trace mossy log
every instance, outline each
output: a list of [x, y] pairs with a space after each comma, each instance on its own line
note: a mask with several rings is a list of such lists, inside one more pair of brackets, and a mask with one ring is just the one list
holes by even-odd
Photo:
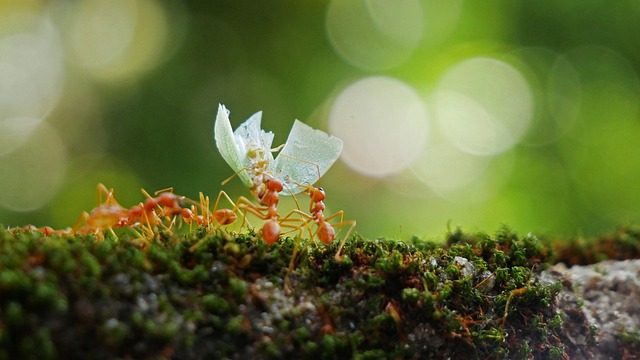
[[[570, 299], [557, 295], [573, 286], [569, 281], [539, 275], [550, 264], [571, 258], [586, 259], [593, 246], [584, 241], [549, 242], [533, 235], [519, 236], [505, 227], [493, 235], [450, 232], [443, 243], [423, 241], [366, 240], [354, 235], [347, 242], [341, 262], [334, 259], [337, 245], [311, 244], [297, 257], [293, 271], [287, 271], [297, 239], [283, 238], [269, 247], [253, 233], [229, 234], [222, 231], [209, 232], [202, 228], [185, 234], [159, 234], [148, 243], [134, 239], [125, 231], [116, 238], [108, 233], [103, 241], [93, 236], [46, 235], [32, 230], [0, 230], [0, 359], [111, 358], [216, 358], [226, 359], [309, 358], [394, 358], [597, 358], [597, 331], [580, 310], [580, 298]], [[638, 228], [625, 228], [605, 238], [621, 247], [621, 257], [636, 257], [640, 235]], [[624, 346], [625, 355], [639, 355], [640, 343], [628, 331], [617, 338]], [[616, 257], [610, 253], [601, 256]]]

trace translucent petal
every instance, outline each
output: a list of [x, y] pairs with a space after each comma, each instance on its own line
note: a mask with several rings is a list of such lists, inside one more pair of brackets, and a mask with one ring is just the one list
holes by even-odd
[[343, 142], [339, 138], [331, 136], [320, 130], [314, 129], [296, 119], [285, 145], [278, 155], [274, 162], [273, 175], [283, 182], [284, 188], [283, 195], [292, 195], [303, 191], [306, 185], [312, 185], [325, 173], [338, 158], [342, 150]]
[[[239, 172], [238, 175], [242, 181], [246, 186], [250, 187], [252, 183], [250, 178], [246, 171], [240, 171], [245, 167], [243, 161], [246, 156], [246, 150], [240, 148], [236, 141], [229, 119], [229, 112], [224, 105], [220, 104], [216, 118], [214, 128], [214, 136], [217, 148], [224, 159], [235, 172]], [[258, 119], [258, 129], [259, 127], [260, 119]]]

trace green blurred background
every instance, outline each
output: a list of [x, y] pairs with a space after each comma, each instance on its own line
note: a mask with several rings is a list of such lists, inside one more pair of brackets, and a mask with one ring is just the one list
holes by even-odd
[[[142, 200], [141, 186], [150, 191], [172, 186], [176, 193], [196, 198], [199, 191], [214, 197], [223, 187], [219, 184], [233, 173], [214, 147], [212, 128], [218, 102], [229, 107], [234, 128], [256, 111], [263, 110], [263, 128], [276, 132], [275, 145], [284, 142], [295, 117], [344, 139], [345, 146], [341, 159], [319, 182], [327, 190], [327, 214], [343, 209], [347, 219], [357, 219], [357, 231], [368, 237], [437, 238], [450, 224], [472, 230], [492, 230], [504, 223], [519, 231], [563, 235], [590, 235], [640, 218], [640, 114], [640, 21], [640, 1], [528, 1], [493, 0], [478, 2], [455, 0], [218, 1], [86, 0], [70, 1], [0, 0], [0, 222], [7, 226], [50, 225], [58, 228], [72, 226], [79, 214], [96, 206], [96, 185], [100, 182], [115, 188], [119, 203], [129, 207]], [[233, 197], [250, 194], [236, 178], [223, 188]], [[291, 201], [280, 208], [292, 209]]]

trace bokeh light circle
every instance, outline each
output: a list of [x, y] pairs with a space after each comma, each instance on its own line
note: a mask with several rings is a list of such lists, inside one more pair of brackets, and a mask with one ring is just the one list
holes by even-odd
[[114, 0], [110, 1], [86, 0], [75, 3], [70, 12], [68, 27], [69, 48], [72, 61], [97, 78], [107, 81], [120, 81], [138, 76], [152, 69], [163, 60], [169, 29], [167, 14], [161, 3], [147, 0]]
[[465, 152], [476, 155], [486, 155], [496, 153], [496, 144], [503, 135], [499, 133], [502, 129], [494, 124], [494, 120], [484, 107], [472, 98], [456, 92], [440, 91], [435, 97], [436, 114], [440, 127], [443, 132], [456, 147]]
[[581, 110], [582, 102], [582, 86], [577, 72], [573, 65], [563, 56], [559, 56], [554, 63], [549, 72], [546, 91], [547, 97], [547, 106], [556, 126], [556, 134], [560, 136], [570, 131], [577, 121]]
[[437, 122], [445, 135], [463, 151], [477, 155], [494, 155], [503, 152], [518, 143], [529, 127], [533, 109], [533, 101], [530, 87], [520, 72], [505, 62], [495, 59], [479, 57], [464, 61], [450, 69], [439, 82], [435, 97], [435, 110]]
[[329, 128], [331, 133], [344, 141], [344, 148], [341, 158], [352, 169], [372, 177], [386, 177], [405, 169], [420, 156], [426, 143], [429, 131], [429, 121], [426, 106], [414, 89], [399, 80], [388, 77], [371, 77], [360, 80], [343, 90], [334, 101], [329, 114]]
[[570, 62], [566, 60], [564, 56], [558, 54], [550, 49], [538, 47], [522, 47], [508, 53], [513, 57], [510, 62], [525, 76], [528, 82], [533, 96], [534, 108], [530, 125], [526, 135], [521, 141], [522, 144], [533, 146], [546, 146], [557, 141], [569, 132], [576, 122], [580, 107], [581, 90], [578, 75]]
[[423, 0], [425, 17], [424, 24], [424, 38], [423, 43], [430, 45], [438, 44], [449, 37], [459, 24], [464, 5], [464, 0]]
[[58, 134], [56, 129], [44, 121], [40, 121], [38, 126], [30, 131], [30, 136], [24, 140], [20, 147], [10, 152], [0, 156], [0, 167], [2, 171], [0, 178], [0, 206], [13, 211], [23, 212], [36, 210], [47, 204], [56, 193], [63, 180], [66, 173], [67, 161], [67, 153], [62, 140]]
[[359, 68], [369, 70], [382, 70], [396, 66], [407, 60], [417, 47], [421, 39], [424, 20], [422, 6], [418, 0], [399, 0], [395, 1], [375, 0], [333, 0], [329, 5], [326, 18], [326, 24], [327, 36], [335, 51], [347, 62]]
[[24, 144], [41, 124], [43, 120], [41, 118], [21, 117], [16, 118], [10, 118], [0, 119], [0, 156], [11, 152], [24, 145]]
[[411, 168], [413, 173], [423, 184], [427, 185], [429, 189], [443, 197], [447, 194], [468, 186], [482, 177], [486, 170], [491, 158], [490, 157], [473, 155], [463, 151], [442, 137], [438, 137], [429, 143], [420, 159], [414, 163]]
[[[18, 117], [44, 117], [50, 113], [60, 97], [64, 75], [63, 53], [58, 33], [48, 18], [39, 14], [23, 15], [24, 27], [0, 39], [0, 120]], [[0, 32], [2, 27], [0, 23]]]

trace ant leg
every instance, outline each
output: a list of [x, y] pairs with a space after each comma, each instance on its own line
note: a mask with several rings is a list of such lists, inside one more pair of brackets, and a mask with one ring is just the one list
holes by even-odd
[[242, 196], [237, 199], [234, 209], [243, 210], [243, 222], [240, 228], [244, 227], [245, 220], [250, 227], [251, 225], [246, 216], [246, 212], [248, 211], [257, 217], [262, 220], [267, 220], [268, 216], [263, 213], [267, 211], [267, 207], [259, 206], [256, 205], [247, 198]]
[[174, 189], [173, 187], [168, 187], [166, 188], [165, 188], [158, 190], [154, 192], [154, 195], [158, 196], [160, 194], [166, 192], [173, 193]]
[[159, 220], [156, 215], [154, 211], [148, 211], [142, 204], [143, 210], [140, 216], [139, 226], [142, 232], [143, 237], [149, 240], [153, 238], [155, 234], [154, 227], [150, 218], [152, 216], [154, 220], [154, 224]]
[[[115, 190], [112, 188], [107, 188], [104, 184], [100, 183], [96, 187], [97, 193], [97, 206], [104, 205], [113, 205], [121, 207], [115, 198]], [[103, 194], [105, 197], [104, 202], [102, 199]]]
[[83, 229], [86, 224], [89, 217], [89, 213], [85, 211], [84, 210], [80, 216], [79, 216], [71, 230], [72, 234], [82, 234], [81, 229]]
[[[220, 191], [214, 205], [213, 212], [210, 212], [209, 207], [209, 197], [200, 193], [200, 203], [198, 204], [201, 209], [202, 215], [202, 225], [209, 227], [211, 226], [212, 220], [216, 223], [213, 230], [216, 230], [222, 226], [231, 224], [236, 221], [237, 217], [236, 212], [237, 206], [230, 198], [226, 192]], [[223, 196], [233, 205], [233, 210], [229, 209], [217, 209]], [[202, 243], [205, 239], [202, 239], [190, 247], [190, 251], [195, 251]], [[194, 215], [197, 220], [197, 210], [193, 211]]]
[[[310, 238], [312, 237], [313, 232], [308, 225], [313, 221], [314, 217], [298, 209], [294, 209], [279, 219], [279, 223], [295, 222], [299, 222], [301, 224], [293, 228], [292, 230], [282, 233], [284, 235], [302, 229], [302, 227], [306, 227]], [[295, 214], [300, 215], [300, 218], [295, 218], [291, 217]]]
[[104, 184], [100, 183], [99, 183], [96, 188], [96, 201], [97, 205], [103, 204], [102, 203], [102, 195], [105, 195], [108, 200], [109, 194], [111, 194], [113, 190], [114, 189], [109, 190]]
[[[193, 217], [197, 224], [205, 227], [210, 230], [211, 224], [211, 213], [209, 207], [210, 201], [209, 197], [200, 192], [199, 197], [200, 201], [196, 205], [192, 205]], [[193, 252], [201, 246], [205, 241], [206, 237], [201, 239], [191, 246], [189, 249], [190, 252]], [[199, 206], [201, 215], [198, 215], [198, 208]]]
[[149, 226], [149, 228], [154, 229], [160, 226], [166, 231], [172, 232], [171, 226], [173, 225], [173, 221], [171, 219], [168, 227], [163, 221], [163, 219], [159, 216], [163, 216], [165, 209], [160, 205], [161, 196], [155, 198], [150, 195], [145, 189], [140, 189], [147, 199], [144, 204], [144, 217], [146, 221]]
[[[292, 229], [281, 234], [287, 234], [292, 232], [299, 231], [299, 233], [295, 240], [294, 248], [284, 281], [285, 283], [285, 291], [287, 295], [291, 295], [292, 288], [290, 279], [290, 275], [293, 271], [298, 253], [302, 253], [313, 239], [312, 238], [312, 231], [309, 227], [309, 223], [314, 220], [312, 216], [298, 209], [294, 209], [280, 219], [281, 225]], [[300, 252], [297, 250], [299, 250], [302, 237], [303, 228], [306, 228], [310, 236]], [[300, 218], [293, 218], [294, 213], [300, 216]], [[287, 223], [291, 222], [300, 222], [296, 225]]]
[[209, 227], [210, 223], [210, 213], [209, 206], [210, 202], [209, 197], [200, 192], [199, 195], [199, 202], [185, 197], [181, 199], [181, 202], [186, 203], [192, 205], [189, 209], [182, 207], [180, 213], [182, 217], [190, 226], [191, 231], [193, 222], [199, 225]]
[[211, 224], [210, 198], [208, 196], [204, 196], [203, 192], [199, 192], [199, 197], [200, 203], [199, 203], [201, 215], [203, 216], [203, 222], [201, 225], [206, 226], [204, 227], [210, 228]]
[[[287, 227], [293, 229], [285, 233], [295, 232], [293, 231], [299, 231], [299, 234], [295, 238], [295, 242], [293, 250], [286, 274], [284, 279], [285, 289], [285, 293], [290, 296], [292, 289], [290, 278], [290, 274], [293, 272], [300, 245], [302, 239], [302, 235], [303, 227], [309, 222], [302, 219], [290, 219], [292, 220], [303, 221], [303, 224], [296, 225], [284, 223], [281, 227]], [[308, 239], [307, 242], [303, 248], [303, 251], [307, 245], [311, 241], [312, 240]]]
[[351, 220], [346, 222], [340, 223], [344, 225], [351, 224], [351, 225], [349, 229], [342, 240], [334, 257], [337, 262], [342, 262], [343, 260], [340, 254], [347, 240], [354, 229], [356, 225], [356, 220]]
[[116, 239], [118, 239], [118, 237], [112, 227], [108, 227], [108, 229], [111, 234]]
[[223, 186], [224, 186], [236, 176], [238, 176], [239, 173], [243, 171], [247, 171], [251, 170], [247, 168], [243, 168], [241, 169], [228, 178], [224, 180], [221, 184]]
[[[143, 212], [141, 216], [144, 220], [149, 229], [153, 229], [159, 220], [155, 212], [155, 207], [159, 207], [157, 199], [153, 197], [143, 188], [141, 188], [141, 193], [147, 198], [143, 205]], [[152, 226], [150, 217], [153, 217], [153, 224]]]

